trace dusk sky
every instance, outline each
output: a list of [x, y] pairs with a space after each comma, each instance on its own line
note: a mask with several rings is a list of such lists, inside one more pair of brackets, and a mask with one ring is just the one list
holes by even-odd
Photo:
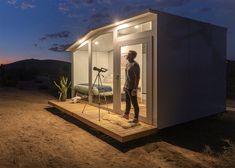
[[222, 26], [227, 27], [228, 31], [227, 36], [227, 58], [235, 60], [235, 0], [0, 0], [0, 64], [5, 64], [19, 60], [32, 58], [37, 59], [52, 59], [69, 61], [69, 53], [62, 51], [69, 44], [75, 41], [80, 36], [92, 28], [116, 21], [121, 18], [134, 14], [149, 8], [167, 12], [178, 15]]

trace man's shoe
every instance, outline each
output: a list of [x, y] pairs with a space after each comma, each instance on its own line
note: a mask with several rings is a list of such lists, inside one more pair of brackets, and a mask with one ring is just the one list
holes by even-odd
[[133, 123], [138, 123], [139, 122], [137, 118], [135, 118], [129, 122]]
[[129, 115], [127, 114], [123, 114], [122, 118], [124, 118], [128, 120], [129, 119]]

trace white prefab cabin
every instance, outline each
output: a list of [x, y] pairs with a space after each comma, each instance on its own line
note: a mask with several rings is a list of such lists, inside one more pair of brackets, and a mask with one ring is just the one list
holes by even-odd
[[125, 67], [126, 61], [125, 56], [129, 50], [134, 50], [138, 53], [136, 60], [139, 64], [141, 69], [141, 77], [138, 90], [138, 98], [140, 109], [140, 120], [146, 124], [153, 126], [158, 129], [160, 129], [211, 115], [225, 111], [226, 101], [226, 28], [186, 18], [152, 10], [148, 10], [140, 14], [96, 29], [90, 31], [73, 44], [66, 50], [72, 53], [71, 59], [72, 65], [72, 86], [77, 89], [79, 94], [89, 95], [87, 100], [90, 105], [97, 105], [97, 95], [101, 92], [100, 88], [96, 85], [91, 89], [97, 73], [92, 67], [107, 68], [108, 72], [102, 73], [102, 80], [103, 86], [101, 94], [106, 96], [108, 102], [101, 104], [101, 108], [108, 109], [114, 113], [121, 114], [125, 111], [125, 97], [122, 89], [125, 79]]
[[102, 78], [104, 93], [107, 98], [108, 103], [101, 106], [117, 113], [122, 113], [125, 109], [125, 100], [122, 89], [125, 79], [125, 67], [126, 61], [125, 56], [129, 50], [134, 50], [138, 53], [136, 60], [139, 64], [141, 69], [141, 77], [138, 90], [138, 99], [140, 107], [140, 120], [148, 124], [156, 126], [158, 128], [164, 128], [225, 111], [226, 93], [225, 73], [226, 67], [226, 28], [178, 16], [152, 10], [148, 10], [138, 15], [90, 31], [68, 48], [67, 51], [72, 52], [71, 63], [72, 61], [72, 86], [77, 88], [80, 94], [94, 93], [88, 98], [89, 104], [97, 104], [95, 96], [100, 90], [94, 87], [92, 92], [91, 88], [97, 73], [92, 67], [103, 67], [109, 70], [103, 74]]

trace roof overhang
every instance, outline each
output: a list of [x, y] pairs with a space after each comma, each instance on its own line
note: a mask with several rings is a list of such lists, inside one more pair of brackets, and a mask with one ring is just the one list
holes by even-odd
[[155, 14], [156, 14], [156, 12], [149, 9], [147, 10], [142, 12], [138, 14], [128, 18], [124, 19], [120, 20], [122, 21], [117, 21], [113, 23], [94, 29], [91, 30], [86, 33], [72, 44], [72, 45], [67, 48], [66, 51], [68, 51], [72, 52], [76, 50], [79, 46], [85, 42], [91, 37], [97, 33], [101, 31], [106, 30], [111, 28], [116, 27], [131, 21], [139, 19], [145, 17]]
[[84, 34], [82, 37], [77, 40], [70, 46], [65, 50], [68, 51], [72, 52], [76, 50], [80, 45], [85, 45], [88, 39], [99, 32], [115, 27], [119, 26], [128, 22], [134, 21], [134, 20], [149, 16], [155, 14], [164, 14], [168, 15], [175, 16], [189, 20], [194, 21], [195, 21], [208, 24], [222, 28], [226, 30], [227, 32], [227, 28], [220, 26], [204, 22], [195, 20], [195, 19], [188, 18], [172, 14], [156, 10], [150, 9], [148, 9], [141, 12], [131, 16], [127, 18], [121, 19], [121, 21], [117, 21], [113, 23], [105, 25], [101, 27], [93, 29]]

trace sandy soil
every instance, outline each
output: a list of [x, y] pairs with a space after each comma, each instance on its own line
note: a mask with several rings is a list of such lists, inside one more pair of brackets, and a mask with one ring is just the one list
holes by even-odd
[[25, 91], [9, 88], [0, 89], [0, 168], [9, 168], [13, 167], [20, 168], [35, 168], [39, 167], [62, 168], [78, 168], [96, 167], [105, 168], [114, 167], [118, 168], [122, 167], [129, 168], [145, 168], [154, 167], [152, 168], [192, 167], [196, 168], [203, 167], [230, 167], [235, 167], [235, 111], [230, 111], [216, 117], [211, 117], [160, 131], [158, 134], [125, 144], [121, 144], [103, 134], [92, 129], [84, 125], [75, 119], [60, 112], [52, 108], [47, 105], [47, 100], [54, 98], [49, 95], [40, 91]]

